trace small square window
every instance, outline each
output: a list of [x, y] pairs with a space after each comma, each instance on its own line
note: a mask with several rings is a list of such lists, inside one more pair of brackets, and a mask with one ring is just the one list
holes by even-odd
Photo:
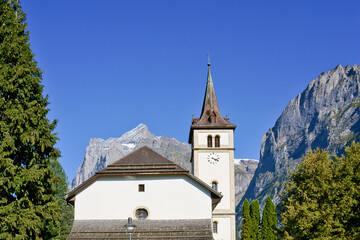
[[143, 184], [139, 184], [138, 187], [138, 191], [141, 192], [145, 192], [145, 185]]

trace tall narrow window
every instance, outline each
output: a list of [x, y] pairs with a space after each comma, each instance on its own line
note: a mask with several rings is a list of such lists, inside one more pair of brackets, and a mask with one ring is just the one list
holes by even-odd
[[212, 136], [209, 135], [207, 139], [207, 145], [208, 147], [212, 147]]
[[139, 184], [138, 187], [138, 192], [145, 192], [145, 185], [143, 184]]
[[217, 191], [218, 189], [218, 185], [216, 181], [213, 181], [212, 184], [212, 188]]
[[213, 223], [213, 233], [217, 233], [218, 231], [218, 224], [215, 220]]
[[218, 136], [215, 136], [215, 147], [220, 147], [220, 136], [216, 135]]

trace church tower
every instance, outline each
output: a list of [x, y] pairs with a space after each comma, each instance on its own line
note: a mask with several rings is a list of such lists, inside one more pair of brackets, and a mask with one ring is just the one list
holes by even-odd
[[220, 202], [213, 211], [213, 236], [215, 240], [236, 240], [235, 230], [235, 195], [234, 172], [234, 146], [233, 135], [236, 125], [230, 123], [229, 118], [223, 118], [220, 113], [214, 89], [210, 68], [210, 63], [208, 63], [208, 72], [206, 90], [201, 114], [200, 118], [193, 118], [190, 131], [189, 142], [192, 146], [192, 174], [199, 178], [222, 194], [222, 198]]

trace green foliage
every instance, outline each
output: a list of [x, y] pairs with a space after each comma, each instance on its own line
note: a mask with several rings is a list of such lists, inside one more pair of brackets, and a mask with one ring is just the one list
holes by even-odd
[[337, 161], [338, 169], [336, 177], [340, 183], [337, 189], [342, 191], [337, 193], [337, 197], [338, 196], [341, 214], [341, 221], [344, 222], [343, 227], [345, 231], [345, 235], [349, 238], [360, 238], [360, 172], [360, 143], [353, 142], [350, 147], [345, 148], [345, 156], [341, 156]]
[[50, 166], [50, 159], [56, 160], [60, 154], [54, 146], [57, 140], [56, 135], [52, 133], [55, 128], [56, 121], [50, 123], [46, 116], [49, 111], [46, 107], [48, 103], [47, 98], [42, 96], [43, 88], [41, 84], [41, 72], [33, 58], [29, 42], [29, 33], [26, 29], [25, 16], [17, 1], [0, 0], [0, 7], [0, 220], [0, 239], [50, 239], [58, 235], [60, 228], [60, 219], [59, 203], [56, 196], [55, 175]]
[[258, 200], [253, 200], [251, 203], [250, 210], [250, 214], [253, 224], [253, 229], [251, 235], [251, 239], [257, 240], [260, 239], [260, 234], [259, 230], [260, 224], [260, 211], [259, 204]]
[[346, 155], [341, 157], [331, 156], [325, 151], [316, 150], [307, 154], [299, 165], [297, 171], [293, 173], [282, 196], [281, 207], [281, 215], [283, 226], [283, 231], [289, 239], [359, 239], [360, 225], [360, 207], [359, 203], [360, 199], [360, 143], [351, 143], [353, 144], [345, 149]]
[[266, 200], [266, 203], [264, 208], [263, 213], [261, 224], [262, 228], [261, 229], [261, 233], [262, 239], [267, 240], [273, 240], [277, 239], [277, 215], [275, 206], [273, 202], [270, 197], [269, 195]]
[[67, 176], [65, 172], [60, 163], [56, 160], [51, 159], [51, 168], [55, 173], [55, 177], [54, 175], [56, 193], [55, 193], [59, 206], [61, 214], [60, 220], [60, 234], [52, 240], [65, 240], [71, 231], [73, 222], [74, 214], [74, 210], [72, 205], [68, 204], [65, 199], [65, 195], [67, 194], [68, 189], [68, 185]]
[[251, 237], [253, 229], [253, 223], [252, 219], [250, 215], [250, 207], [249, 203], [247, 199], [246, 198], [243, 204], [242, 219], [242, 228], [241, 239], [244, 240], [252, 239]]

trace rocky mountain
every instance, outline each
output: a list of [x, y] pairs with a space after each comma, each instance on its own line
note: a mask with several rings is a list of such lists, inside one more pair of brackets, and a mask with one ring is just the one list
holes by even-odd
[[234, 169], [235, 175], [235, 196], [236, 204], [240, 202], [246, 191], [254, 175], [255, 171], [258, 166], [259, 161], [258, 160], [248, 159], [235, 159]]
[[[246, 198], [250, 199], [259, 199], [260, 203], [264, 204], [265, 198], [269, 195], [275, 200], [275, 204], [279, 202], [279, 192], [283, 189], [285, 181], [289, 178], [290, 171], [294, 170], [304, 154], [305, 154], [311, 149], [319, 148], [326, 149], [331, 153], [339, 154], [343, 153], [344, 146], [349, 144], [353, 140], [358, 141], [360, 137], [360, 66], [355, 65], [343, 67], [339, 64], [336, 68], [330, 71], [323, 73], [311, 82], [303, 92], [290, 102], [276, 122], [274, 127], [264, 134], [262, 139], [259, 165], [242, 201]], [[242, 202], [237, 207], [239, 211]]]
[[147, 146], [186, 169], [190, 169], [190, 164], [189, 160], [191, 156], [191, 148], [189, 144], [180, 142], [173, 138], [164, 137], [160, 136], [156, 136], [149, 131], [147, 126], [143, 124], [139, 124], [137, 127], [124, 134], [119, 138], [110, 138], [106, 140], [99, 138], [91, 138], [88, 146], [87, 146], [84, 159], [82, 163], [79, 167], [76, 175], [72, 182], [71, 187], [72, 188], [76, 187], [97, 172], [105, 167], [109, 164], [119, 159], [133, 151], [143, 146]]
[[[84, 159], [82, 163], [79, 167], [76, 175], [71, 184], [71, 188], [74, 188], [103, 168], [133, 151], [143, 146], [147, 146], [171, 160], [186, 169], [190, 171], [191, 146], [186, 143], [182, 143], [175, 139], [166, 137], [156, 136], [149, 131], [147, 125], [141, 124], [135, 128], [124, 134], [119, 138], [111, 138], [107, 140], [99, 138], [91, 138], [88, 146], [87, 146]], [[241, 198], [244, 194], [253, 176], [258, 163], [258, 160], [242, 159], [235, 159], [235, 166], [236, 196], [236, 202], [239, 202]]]

